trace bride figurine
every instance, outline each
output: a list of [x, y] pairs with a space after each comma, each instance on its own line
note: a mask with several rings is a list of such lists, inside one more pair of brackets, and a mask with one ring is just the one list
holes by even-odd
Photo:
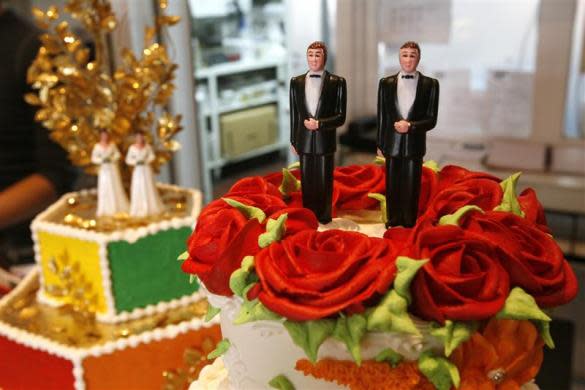
[[143, 217], [162, 213], [165, 209], [158, 193], [150, 164], [155, 158], [154, 153], [150, 145], [146, 143], [145, 138], [143, 133], [137, 132], [135, 136], [135, 143], [130, 146], [126, 158], [126, 164], [134, 167], [131, 184], [131, 196], [130, 215], [136, 217]]
[[117, 213], [127, 212], [129, 207], [128, 199], [124, 190], [118, 166], [118, 161], [120, 158], [120, 153], [115, 144], [110, 141], [108, 132], [103, 129], [100, 133], [100, 140], [94, 147], [92, 151], [91, 160], [93, 164], [100, 165], [99, 169], [97, 187], [98, 191], [96, 216], [111, 216]]

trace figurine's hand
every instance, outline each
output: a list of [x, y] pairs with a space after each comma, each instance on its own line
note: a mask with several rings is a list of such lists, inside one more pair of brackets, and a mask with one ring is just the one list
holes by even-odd
[[394, 123], [394, 127], [396, 131], [403, 134], [408, 132], [410, 127], [410, 123], [405, 120], [401, 120], [399, 121]]
[[292, 144], [290, 147], [292, 152], [296, 155], [298, 156], [298, 153], [296, 149]]
[[309, 119], [304, 120], [304, 124], [306, 128], [312, 131], [318, 130], [318, 121], [313, 118], [309, 118]]

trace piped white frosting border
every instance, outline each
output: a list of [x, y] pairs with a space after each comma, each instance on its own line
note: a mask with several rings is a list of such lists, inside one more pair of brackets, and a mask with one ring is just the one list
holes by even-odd
[[205, 297], [198, 291], [190, 295], [186, 295], [182, 297], [168, 301], [159, 302], [157, 305], [149, 305], [143, 308], [137, 308], [129, 312], [127, 311], [121, 312], [117, 315], [99, 314], [95, 316], [99, 321], [107, 323], [115, 323], [138, 319], [139, 318], [159, 313], [193, 303]]
[[[108, 233], [89, 231], [61, 224], [45, 221], [49, 216], [64, 206], [68, 198], [80, 194], [84, 195], [97, 193], [96, 189], [67, 193], [35, 218], [31, 224], [32, 236], [34, 244], [35, 258], [36, 263], [41, 265], [41, 254], [38, 236], [38, 232], [42, 231], [58, 235], [86, 241], [94, 242], [98, 244], [100, 270], [106, 306], [106, 312], [97, 314], [97, 319], [102, 322], [111, 323], [121, 322], [161, 312], [194, 302], [201, 298], [200, 294], [196, 293], [168, 301], [159, 302], [158, 304], [116, 313], [115, 308], [115, 300], [112, 292], [110, 267], [109, 267], [107, 247], [110, 242], [119, 241], [125, 241], [129, 243], [133, 243], [144, 237], [171, 229], [179, 229], [185, 227], [193, 228], [202, 204], [202, 195], [200, 191], [159, 183], [158, 188], [189, 194], [192, 203], [190, 216], [180, 218], [175, 218], [154, 223], [147, 226], [134, 229], [127, 229]], [[59, 306], [63, 304], [44, 292], [44, 284], [43, 273], [39, 271], [40, 283], [41, 287], [37, 295], [40, 302], [53, 306]]]
[[[217, 317], [207, 322], [200, 318], [196, 318], [176, 324], [120, 339], [85, 349], [70, 347], [41, 336], [22, 330], [0, 321], [0, 334], [12, 341], [19, 344], [72, 362], [73, 366], [74, 386], [75, 390], [86, 390], [83, 368], [83, 360], [89, 357], [99, 357], [129, 348], [133, 348], [139, 345], [174, 338], [182, 334], [219, 324], [219, 319]], [[18, 296], [34, 286], [34, 280], [41, 273], [37, 265], [16, 288], [0, 300], [0, 309], [6, 307]]]
[[138, 228], [132, 228], [111, 232], [98, 232], [85, 230], [53, 222], [45, 221], [49, 216], [64, 206], [68, 198], [80, 194], [94, 194], [98, 192], [94, 189], [64, 194], [61, 198], [35, 217], [31, 225], [33, 232], [40, 230], [82, 240], [97, 242], [125, 241], [132, 243], [143, 237], [163, 231], [171, 228], [192, 227], [201, 209], [202, 195], [200, 191], [160, 183], [156, 185], [163, 189], [190, 194], [192, 203], [191, 212], [189, 216], [180, 218], [178, 217], [153, 223], [147, 226]]

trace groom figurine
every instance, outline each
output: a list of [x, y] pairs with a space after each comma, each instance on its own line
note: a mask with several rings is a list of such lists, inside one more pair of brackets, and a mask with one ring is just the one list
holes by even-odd
[[377, 138], [378, 154], [382, 153], [386, 161], [386, 192], [387, 220], [386, 227], [395, 226], [413, 227], [416, 222], [421, 181], [423, 157], [426, 151], [426, 132], [434, 128], [437, 120], [439, 93], [439, 84], [437, 80], [423, 75], [417, 70], [421, 52], [417, 42], [408, 41], [402, 45], [399, 52], [400, 72], [392, 76], [382, 78], [379, 83], [378, 96], [378, 133]]
[[303, 207], [312, 210], [321, 224], [325, 224], [331, 221], [333, 184], [334, 154], [336, 150], [336, 128], [340, 126], [345, 122], [346, 110], [346, 83], [344, 78], [328, 72], [324, 70], [327, 58], [327, 48], [323, 42], [315, 41], [308, 46], [306, 55], [309, 68], [308, 72], [292, 78], [290, 84], [291, 146], [300, 157]]

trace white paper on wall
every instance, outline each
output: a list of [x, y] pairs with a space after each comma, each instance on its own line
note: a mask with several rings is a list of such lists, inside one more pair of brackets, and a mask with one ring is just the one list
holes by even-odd
[[440, 86], [440, 90], [438, 120], [436, 129], [442, 136], [461, 135], [472, 135], [480, 133], [482, 121], [482, 113], [484, 94], [478, 91], [472, 91], [470, 88], [470, 70], [449, 70], [447, 71], [439, 71], [428, 74], [430, 76], [438, 79]]
[[520, 138], [529, 137], [532, 129], [533, 91], [533, 82], [534, 76], [532, 73], [513, 71], [491, 71], [488, 77], [488, 83], [485, 104], [486, 119], [484, 128], [487, 135], [492, 136], [500, 136]]
[[392, 46], [398, 46], [406, 41], [413, 40], [418, 42], [431, 43], [446, 43], [449, 41], [451, 22], [451, 12], [452, 0], [378, 0], [378, 33], [379, 41], [382, 41]]

